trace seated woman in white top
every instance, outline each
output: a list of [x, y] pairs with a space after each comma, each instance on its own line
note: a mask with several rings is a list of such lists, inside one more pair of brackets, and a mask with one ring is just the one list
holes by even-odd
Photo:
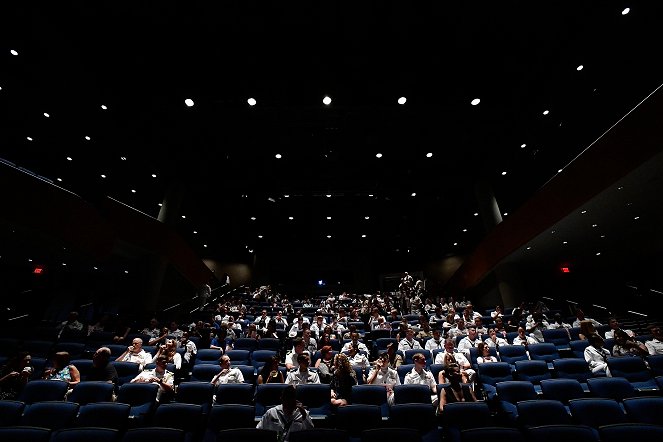
[[477, 351], [478, 351], [477, 364], [489, 363], [494, 362], [498, 362], [497, 357], [490, 355], [490, 347], [486, 343], [482, 342], [478, 344]]
[[490, 347], [494, 347], [499, 348], [499, 346], [509, 345], [508, 341], [499, 334], [497, 332], [494, 328], [488, 330], [489, 337], [483, 341]]
[[400, 385], [400, 379], [396, 370], [389, 367], [389, 358], [387, 353], [383, 352], [373, 364], [373, 366], [370, 371], [367, 380], [367, 384], [371, 384], [384, 385], [387, 392], [387, 397], [389, 405], [393, 405], [394, 398], [393, 397], [393, 387], [396, 385]]
[[522, 345], [527, 346], [533, 344], [537, 344], [538, 342], [535, 338], [528, 336], [526, 336], [524, 327], [518, 327], [518, 336], [516, 336], [513, 340], [513, 345]]

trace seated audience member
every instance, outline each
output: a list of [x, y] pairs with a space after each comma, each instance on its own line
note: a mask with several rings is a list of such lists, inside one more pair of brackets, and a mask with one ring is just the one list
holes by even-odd
[[320, 358], [315, 362], [315, 367], [318, 371], [318, 373], [321, 383], [329, 383], [331, 380], [331, 375], [334, 369], [334, 360], [332, 351], [332, 347], [329, 345], [324, 345], [320, 350]]
[[449, 403], [458, 402], [476, 402], [477, 399], [473, 391], [468, 383], [462, 383], [462, 376], [458, 364], [453, 363], [445, 365], [444, 369], [449, 385], [445, 386], [440, 393], [439, 408], [439, 412], [442, 412], [445, 405]]
[[442, 311], [442, 307], [436, 307], [435, 310], [435, 314], [430, 316], [429, 321], [429, 322], [434, 328], [438, 328], [442, 326], [445, 320], [446, 316]]
[[536, 344], [539, 342], [534, 338], [525, 334], [525, 329], [521, 326], [522, 327], [518, 327], [518, 334], [513, 340], [513, 345], [522, 345], [527, 346], [532, 344]]
[[304, 341], [301, 337], [293, 339], [293, 347], [291, 351], [289, 351], [285, 358], [285, 365], [288, 372], [294, 368], [299, 368], [298, 359], [299, 355], [304, 354], [309, 354]]
[[504, 316], [504, 314], [503, 309], [501, 305], [496, 305], [495, 311], [491, 311], [490, 315], [493, 320], [496, 320], [496, 318]]
[[331, 404], [337, 407], [348, 405], [351, 398], [352, 386], [357, 385], [357, 379], [356, 374], [346, 355], [341, 352], [334, 357], [334, 370], [332, 375], [330, 384], [331, 390]]
[[[622, 330], [618, 321], [616, 317], [610, 317], [608, 323], [610, 329], [605, 332], [605, 339], [615, 339], [615, 332], [618, 330]], [[630, 338], [634, 338], [635, 334], [632, 330], [623, 330]]]
[[297, 355], [298, 368], [289, 369], [285, 382], [287, 384], [295, 385], [306, 384], [320, 384], [318, 373], [309, 368], [310, 362], [310, 357], [308, 353], [302, 353]]
[[304, 321], [302, 316], [301, 315], [297, 317], [290, 329], [288, 335], [290, 338], [294, 338], [298, 336], [298, 333], [303, 331], [303, 327]]
[[110, 363], [111, 351], [108, 347], [101, 347], [95, 351], [92, 358], [93, 364], [87, 374], [85, 381], [102, 381], [111, 383], [117, 386], [118, 376], [117, 371], [114, 365]]
[[349, 351], [352, 346], [356, 344], [359, 351], [368, 354], [369, 352], [367, 347], [364, 343], [359, 341], [360, 335], [356, 331], [351, 333], [350, 337], [350, 341], [344, 344], [340, 352], [345, 352]]
[[478, 334], [480, 335], [489, 333], [487, 327], [483, 324], [483, 320], [481, 316], [475, 317], [474, 324], [474, 325]]
[[302, 338], [306, 346], [306, 350], [308, 351], [310, 355], [314, 354], [317, 350], [317, 343], [316, 339], [312, 337], [312, 331], [308, 327], [307, 323], [302, 333]]
[[119, 356], [116, 359], [116, 361], [121, 362], [131, 362], [139, 364], [141, 371], [144, 366], [152, 362], [152, 358], [151, 354], [145, 351], [142, 347], [143, 342], [141, 338], [134, 338], [131, 345]]
[[123, 318], [118, 315], [112, 322], [111, 329], [114, 333], [113, 342], [117, 344], [118, 343], [124, 343], [126, 340], [128, 335], [131, 330], [130, 326], [126, 324]]
[[148, 345], [152, 346], [155, 345], [160, 345], [164, 344], [169, 334], [169, 330], [168, 327], [162, 327], [157, 336], [153, 336], [148, 342]]
[[494, 324], [492, 328], [497, 332], [498, 336], [503, 337], [501, 338], [506, 338], [507, 334], [507, 328], [505, 323], [504, 322], [502, 316], [498, 317], [494, 320]]
[[578, 335], [580, 340], [586, 340], [592, 335], [599, 335], [592, 321], [590, 320], [584, 320], [580, 322], [580, 329]]
[[477, 364], [480, 364], [494, 362], [498, 362], [498, 359], [490, 354], [490, 347], [484, 342], [480, 342], [477, 347], [478, 355], [477, 360]]
[[648, 351], [649, 355], [663, 354], [663, 333], [660, 326], [653, 325], [648, 327], [649, 332], [652, 334], [652, 339], [645, 342], [646, 347]]
[[426, 357], [421, 353], [416, 353], [413, 357], [414, 366], [412, 370], [406, 374], [403, 383], [404, 385], [413, 384], [421, 384], [429, 386], [431, 394], [431, 401], [435, 406], [437, 402], [437, 384], [431, 372], [426, 369]]
[[78, 320], [79, 315], [77, 311], [69, 312], [67, 320], [63, 322], [57, 326], [58, 334], [58, 338], [64, 340], [71, 338], [75, 338], [84, 336], [84, 327], [82, 323]]
[[[454, 340], [450, 338], [445, 340], [445, 351], [437, 353], [434, 363], [445, 365], [454, 362], [460, 366], [461, 370], [461, 374], [465, 376], [463, 381], [466, 383], [473, 382], [476, 374], [475, 370], [471, 369], [471, 364], [467, 358], [463, 353], [456, 351], [454, 344]], [[447, 381], [443, 381], [442, 383]]]
[[288, 325], [288, 323], [287, 319], [283, 317], [283, 313], [282, 311], [278, 311], [276, 316], [267, 324], [274, 323], [275, 329], [281, 328], [283, 330], [287, 329]]
[[586, 320], [591, 321], [594, 327], [599, 327], [603, 324], [591, 318], [585, 316], [585, 315], [582, 309], [578, 308], [576, 311], [576, 320], [572, 323], [573, 327], [581, 327], [581, 321]]
[[404, 363], [402, 355], [397, 352], [397, 343], [392, 342], [387, 345], [387, 352], [389, 360], [389, 366], [394, 369], [396, 369]]
[[321, 314], [319, 314], [315, 317], [315, 321], [311, 324], [310, 328], [311, 336], [315, 339], [319, 339], [319, 338], [323, 332], [326, 325], [324, 318]]
[[170, 336], [178, 341], [181, 339], [183, 332], [179, 327], [176, 321], [171, 321], [169, 325], [169, 336]]
[[155, 359], [156, 367], [153, 369], [148, 369], [144, 370], [133, 379], [132, 378], [131, 383], [153, 383], [159, 385], [156, 400], [160, 402], [162, 398], [171, 397], [174, 391], [174, 374], [166, 369], [167, 363], [166, 357], [162, 355]]
[[497, 329], [491, 328], [488, 333], [490, 335], [483, 341], [490, 347], [498, 348], [504, 345], [509, 345], [508, 341], [500, 334], [499, 335]]
[[463, 318], [461, 318], [456, 321], [456, 325], [449, 330], [448, 332], [448, 336], [449, 338], [453, 338], [455, 339], [460, 336], [467, 336], [468, 334], [468, 329]]
[[644, 357], [648, 355], [648, 351], [645, 344], [631, 337], [624, 330], [618, 329], [614, 332], [614, 336], [615, 343], [612, 350], [612, 355], [616, 357], [625, 356], [637, 356]]
[[433, 337], [425, 342], [425, 349], [431, 351], [438, 349], [444, 349], [444, 341], [441, 336], [441, 333], [439, 329], [433, 329]]
[[374, 363], [367, 378], [367, 384], [385, 385], [384, 386], [387, 392], [387, 397], [389, 405], [393, 405], [394, 401], [393, 395], [394, 395], [393, 387], [396, 385], [400, 385], [400, 379], [396, 370], [389, 366], [389, 357], [387, 352], [383, 352]]
[[364, 369], [370, 365], [368, 360], [365, 354], [359, 352], [359, 348], [357, 344], [352, 344], [348, 350], [347, 355], [349, 362], [353, 368], [358, 367]]
[[553, 321], [548, 323], [548, 329], [559, 329], [563, 328], [567, 330], [571, 328], [571, 324], [570, 324], [564, 322], [560, 313], [555, 313], [553, 317]]
[[267, 330], [267, 328], [263, 329], [258, 329], [257, 325], [254, 323], [250, 323], [252, 324], [249, 324], [245, 332], [240, 334], [242, 337], [247, 338], [258, 340], [260, 337], [261, 333], [265, 333]]
[[219, 364], [221, 368], [220, 372], [212, 379], [211, 383], [215, 385], [234, 383], [244, 383], [244, 378], [242, 372], [237, 368], [231, 368], [231, 363], [230, 358], [226, 355], [222, 355], [219, 359]]
[[197, 352], [197, 347], [195, 343], [189, 339], [189, 332], [184, 332], [180, 341], [180, 347], [184, 349], [184, 354], [182, 357], [182, 369], [188, 370], [194, 363]]
[[275, 406], [267, 410], [255, 428], [262, 429], [271, 430], [280, 435], [279, 439], [288, 442], [291, 433], [314, 428], [309, 412], [296, 400], [296, 394], [294, 386], [289, 386], [284, 388], [281, 397], [281, 404]]
[[168, 339], [165, 344], [161, 345], [158, 349], [156, 353], [153, 358], [154, 359], [162, 355], [166, 356], [167, 360], [167, 363], [171, 363], [175, 365], [176, 370], [180, 369], [182, 365], [182, 359], [181, 355], [177, 351], [177, 342], [173, 339]]
[[78, 369], [74, 365], [70, 364], [70, 356], [68, 352], [64, 351], [55, 353], [52, 359], [53, 366], [51, 368], [44, 370], [43, 379], [48, 380], [54, 380], [67, 382], [70, 388], [72, 388], [80, 382], [80, 374]]
[[422, 349], [420, 344], [414, 337], [414, 330], [410, 327], [407, 328], [406, 334], [404, 338], [400, 340], [398, 350], [404, 352], [407, 350]]
[[[144, 328], [140, 333], [146, 335], [150, 336], [150, 340], [158, 338], [162, 335], [161, 332], [162, 331], [159, 327], [158, 319], [154, 318], [150, 318], [149, 326]], [[154, 344], [150, 344], [148, 345], [152, 345]]]
[[607, 359], [610, 357], [610, 353], [603, 347], [604, 341], [599, 335], [595, 334], [588, 337], [589, 344], [584, 351], [584, 357], [588, 364], [593, 374], [598, 374], [603, 373], [607, 376], [611, 376], [607, 363]]
[[257, 379], [257, 384], [276, 383], [284, 383], [284, 379], [283, 375], [279, 370], [279, 356], [274, 356], [266, 361], [259, 373]]
[[26, 385], [34, 371], [32, 364], [32, 360], [31, 355], [27, 352], [23, 351], [18, 353], [19, 354], [12, 358], [0, 369], [0, 400], [16, 400], [19, 396], [24, 386]]
[[220, 350], [223, 354], [228, 350], [232, 349], [232, 343], [228, 342], [229, 338], [227, 324], [221, 324], [215, 332], [215, 336], [211, 339], [209, 348]]
[[457, 350], [461, 352], [469, 359], [470, 355], [470, 348], [476, 348], [481, 341], [479, 337], [475, 327], [473, 326], [468, 328], [468, 332], [467, 336], [463, 337], [458, 344]]
[[526, 329], [529, 334], [529, 336], [534, 338], [540, 343], [544, 342], [543, 330], [548, 329], [549, 325], [544, 316], [540, 311], [535, 311], [528, 320], [526, 324]]

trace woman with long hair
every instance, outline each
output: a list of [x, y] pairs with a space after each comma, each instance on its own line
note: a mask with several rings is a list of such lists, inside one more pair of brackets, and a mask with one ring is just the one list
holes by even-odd
[[46, 380], [55, 380], [67, 382], [70, 388], [72, 388], [80, 382], [80, 371], [72, 364], [70, 364], [70, 356], [68, 352], [64, 351], [62, 352], [56, 352], [52, 359], [53, 366], [45, 371], [43, 378]]
[[321, 383], [330, 383], [332, 374], [334, 369], [334, 360], [333, 358], [334, 354], [330, 345], [326, 345], [321, 348], [320, 353], [320, 358], [315, 362], [315, 367], [318, 371], [319, 376]]
[[27, 384], [33, 371], [31, 356], [28, 352], [19, 352], [16, 356], [9, 360], [0, 370], [0, 400], [16, 400], [24, 386]]
[[349, 361], [348, 357], [342, 353], [338, 353], [334, 359], [334, 372], [333, 372], [330, 384], [331, 390], [331, 404], [338, 407], [350, 404], [352, 386], [357, 385], [357, 379], [356, 374]]
[[167, 363], [171, 363], [175, 365], [175, 370], [180, 370], [182, 362], [182, 357], [177, 351], [177, 341], [173, 339], [167, 339], [165, 343], [159, 347], [156, 353], [153, 358], [156, 361], [157, 358], [162, 355], [166, 356]]
[[259, 374], [257, 378], [257, 384], [278, 383], [284, 383], [283, 375], [278, 369], [280, 360], [278, 356], [274, 356], [267, 360], [261, 369]]
[[448, 363], [450, 364], [445, 364], [444, 369], [449, 385], [444, 387], [440, 393], [439, 408], [439, 412], [442, 412], [444, 407], [447, 403], [458, 402], [476, 402], [477, 400], [475, 395], [469, 384], [463, 383], [459, 365], [455, 363]]

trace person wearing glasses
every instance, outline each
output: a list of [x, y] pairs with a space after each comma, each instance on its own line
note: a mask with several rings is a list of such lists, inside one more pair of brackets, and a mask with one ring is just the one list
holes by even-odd
[[128, 346], [126, 350], [115, 360], [121, 362], [131, 362], [139, 364], [141, 371], [144, 366], [152, 362], [152, 358], [151, 354], [147, 352], [142, 348], [143, 342], [141, 338], [134, 338], [132, 341], [132, 345]]

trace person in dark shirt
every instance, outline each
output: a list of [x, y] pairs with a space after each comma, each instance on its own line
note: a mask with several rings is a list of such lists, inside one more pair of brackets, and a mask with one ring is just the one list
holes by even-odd
[[111, 383], [117, 388], [118, 375], [115, 367], [110, 363], [111, 351], [108, 347], [101, 347], [93, 354], [93, 365], [85, 378], [86, 381], [103, 381]]

